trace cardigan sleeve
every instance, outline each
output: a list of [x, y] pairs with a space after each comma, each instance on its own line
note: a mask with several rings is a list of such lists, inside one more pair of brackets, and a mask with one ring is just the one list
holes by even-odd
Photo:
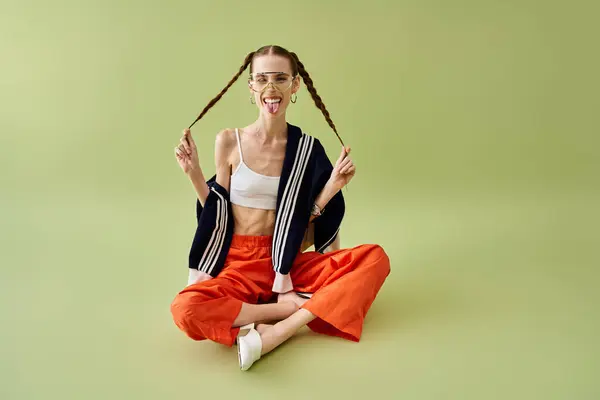
[[286, 293], [293, 290], [293, 283], [291, 279], [290, 274], [282, 274], [276, 271], [274, 281], [272, 288], [272, 291], [276, 293]]
[[[199, 203], [196, 199], [196, 210], [198, 223], [192, 244], [189, 255], [189, 269], [195, 270], [206, 273], [213, 277], [217, 276], [223, 267], [228, 251], [233, 230], [233, 219], [231, 215], [232, 210], [227, 191], [216, 182], [211, 182], [209, 185], [210, 191], [203, 208]], [[199, 275], [195, 272], [191, 271], [189, 280]]]
[[[325, 206], [323, 214], [313, 221], [314, 227], [314, 240], [315, 250], [321, 253], [334, 241], [339, 231], [345, 212], [345, 202], [341, 189], [333, 197]], [[330, 177], [333, 170], [333, 165], [327, 155], [323, 147], [319, 141], [315, 139], [315, 154], [316, 172], [313, 178], [313, 191], [311, 200], [314, 202], [326, 184]]]
[[[302, 207], [297, 211], [306, 217], [305, 225], [297, 226], [293, 232], [294, 235], [301, 235], [302, 239], [307, 228], [312, 205], [325, 186], [330, 177], [333, 170], [333, 166], [319, 140], [315, 138], [310, 169], [310, 174], [308, 178], [309, 187], [308, 191], [304, 193], [304, 200], [298, 202], [296, 207]], [[326, 205], [324, 213], [313, 221], [315, 228], [315, 250], [322, 253], [327, 246], [333, 242], [338, 233], [344, 212], [344, 199], [340, 190]], [[273, 292], [280, 293], [285, 293], [293, 290], [293, 283], [288, 272], [284, 273], [276, 272], [272, 289]]]

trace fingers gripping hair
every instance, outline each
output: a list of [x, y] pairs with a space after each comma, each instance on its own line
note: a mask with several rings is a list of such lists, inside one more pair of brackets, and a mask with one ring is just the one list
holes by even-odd
[[190, 128], [208, 112], [222, 97], [227, 91], [237, 80], [243, 73], [251, 62], [255, 53], [256, 52], [250, 52], [246, 57], [243, 63], [239, 70], [233, 78], [229, 82], [225, 88], [214, 98], [209, 102], [196, 119], [189, 127]]

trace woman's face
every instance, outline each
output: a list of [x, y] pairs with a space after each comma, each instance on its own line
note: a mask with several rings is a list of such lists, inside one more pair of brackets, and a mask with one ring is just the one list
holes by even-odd
[[262, 114], [269, 117], [273, 117], [284, 115], [291, 99], [291, 95], [297, 92], [299, 88], [299, 77], [293, 77], [290, 61], [286, 57], [275, 55], [262, 55], [253, 60], [251, 79], [249, 81], [250, 94], [254, 97], [256, 104]]

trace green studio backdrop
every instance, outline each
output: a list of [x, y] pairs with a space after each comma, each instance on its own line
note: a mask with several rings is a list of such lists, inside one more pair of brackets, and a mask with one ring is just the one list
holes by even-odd
[[[142, 1], [6, 1], [0, 15], [0, 246], [0, 399], [161, 399], [184, 398], [337, 399], [598, 399], [598, 223], [598, 72], [596, 10], [591, 2], [486, 1], [282, 1], [274, 3], [219, 1], [140, 2]], [[186, 338], [172, 322], [168, 306], [187, 278], [187, 254], [195, 228], [193, 188], [177, 166], [173, 152], [181, 133], [237, 71], [247, 53], [265, 44], [279, 44], [299, 54], [357, 164], [357, 175], [346, 191], [347, 211], [341, 233], [343, 247], [379, 242], [392, 259], [392, 272], [368, 314], [360, 344], [317, 335], [306, 330], [241, 374], [234, 349]], [[257, 114], [242, 77], [193, 130], [206, 176], [214, 173], [214, 136], [221, 128], [246, 126]], [[322, 141], [332, 161], [340, 154], [338, 141], [303, 87], [287, 118]]]

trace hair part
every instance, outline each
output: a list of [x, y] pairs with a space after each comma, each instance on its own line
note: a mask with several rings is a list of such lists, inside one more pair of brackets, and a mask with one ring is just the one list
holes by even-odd
[[273, 45], [268, 45], [262, 47], [255, 51], [251, 52], [246, 56], [242, 65], [237, 72], [221, 92], [209, 102], [196, 119], [189, 127], [190, 128], [208, 112], [222, 97], [239, 78], [248, 67], [250, 67], [249, 71], [252, 73], [252, 65], [255, 58], [266, 55], [277, 55], [287, 58], [290, 62], [293, 76], [296, 77], [298, 74], [302, 78], [315, 104], [321, 111], [327, 122], [332, 129], [343, 147], [344, 144], [331, 118], [330, 114], [326, 108], [321, 98], [318, 94], [313, 81], [302, 63], [294, 52], [290, 52], [281, 46]]

